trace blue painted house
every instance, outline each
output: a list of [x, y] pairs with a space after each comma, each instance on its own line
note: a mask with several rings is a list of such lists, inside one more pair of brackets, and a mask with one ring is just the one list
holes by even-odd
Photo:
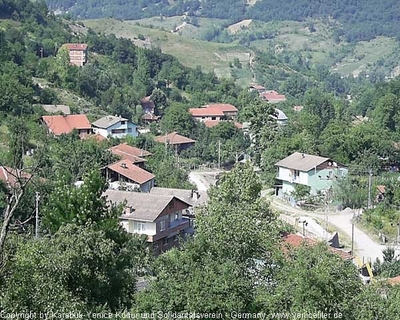
[[117, 138], [123, 138], [127, 136], [131, 136], [134, 137], [138, 136], [137, 124], [131, 122], [127, 119], [120, 116], [106, 116], [92, 123], [92, 127], [95, 134], [99, 134], [106, 138], [110, 136]]
[[334, 185], [335, 181], [347, 175], [348, 171], [347, 167], [329, 158], [296, 152], [291, 155], [281, 160], [275, 164], [278, 168], [277, 181], [275, 188], [275, 194], [279, 196], [291, 196], [295, 190], [296, 184], [302, 184], [310, 187], [310, 194], [314, 195], [327, 190]]

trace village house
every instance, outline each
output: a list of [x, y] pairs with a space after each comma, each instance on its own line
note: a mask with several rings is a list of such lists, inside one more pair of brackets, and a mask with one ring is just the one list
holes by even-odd
[[129, 145], [126, 142], [110, 148], [108, 150], [113, 154], [120, 157], [123, 160], [127, 160], [140, 167], [143, 168], [146, 161], [145, 157], [151, 156], [151, 153], [145, 150], [134, 147]]
[[190, 226], [193, 226], [193, 222], [195, 217], [195, 208], [204, 204], [208, 201], [208, 195], [206, 191], [202, 191], [183, 189], [169, 188], [153, 187], [149, 193], [154, 195], [169, 196], [173, 196], [189, 204], [191, 206], [186, 210], [182, 212], [183, 216], [189, 218], [191, 222]]
[[123, 213], [120, 217], [121, 224], [126, 231], [133, 234], [146, 235], [148, 244], [153, 248], [153, 253], [157, 255], [179, 245], [179, 240], [185, 238], [190, 227], [189, 218], [183, 217], [183, 212], [189, 208], [190, 204], [174, 196], [168, 195], [158, 195], [143, 193], [130, 192], [117, 190], [107, 190], [105, 193], [109, 202], [116, 204], [124, 204], [125, 208]]
[[288, 118], [285, 113], [281, 110], [276, 108], [275, 110], [275, 114], [272, 116], [276, 121], [278, 125], [283, 125], [287, 124]]
[[238, 112], [237, 108], [230, 104], [209, 104], [198, 108], [189, 108], [189, 112], [193, 118], [193, 119], [204, 122], [204, 121], [211, 120], [219, 121], [226, 120], [233, 120], [237, 116]]
[[274, 165], [278, 167], [277, 182], [275, 188], [275, 195], [288, 197], [292, 196], [295, 191], [295, 187], [297, 184], [309, 186], [311, 195], [316, 195], [319, 193], [324, 192], [332, 187], [335, 181], [347, 175], [348, 169], [343, 165], [328, 158], [296, 152], [291, 155], [281, 160]]
[[69, 56], [70, 64], [76, 66], [82, 67], [83, 66], [87, 63], [88, 57], [88, 45], [86, 44], [74, 43], [69, 43], [62, 45], [68, 50]]
[[173, 146], [174, 149], [176, 153], [189, 148], [194, 145], [196, 141], [194, 140], [178, 134], [177, 132], [173, 132], [168, 134], [160, 136], [155, 137], [155, 141], [164, 144]]
[[85, 114], [80, 114], [76, 115], [49, 115], [41, 117], [41, 122], [46, 126], [49, 133], [57, 136], [70, 133], [74, 130], [77, 130], [81, 138], [85, 138], [87, 135], [91, 135], [93, 133], [91, 125], [87, 118]]
[[59, 114], [70, 115], [71, 113], [70, 107], [66, 105], [55, 105], [43, 104], [42, 107], [47, 113], [52, 114]]
[[151, 173], [145, 170], [128, 160], [122, 160], [106, 166], [103, 169], [103, 173], [106, 179], [109, 183], [109, 187], [112, 189], [124, 189], [132, 191], [150, 192], [155, 183], [155, 176]]
[[120, 116], [113, 116], [109, 115], [102, 118], [92, 123], [93, 131], [97, 134], [99, 134], [106, 138], [110, 136], [116, 138], [123, 138], [127, 136], [131, 136], [134, 137], [138, 136], [138, 132], [137, 125], [127, 119]]
[[[302, 235], [290, 233], [284, 233], [281, 238], [282, 248], [285, 253], [289, 249], [296, 249], [304, 245], [309, 246], [313, 246], [317, 245], [322, 242], [312, 238], [306, 237]], [[349, 260], [349, 261], [353, 260], [352, 254], [341, 249], [333, 246], [325, 242], [328, 247], [328, 250], [342, 258], [344, 260]]]
[[279, 94], [277, 91], [273, 90], [268, 90], [261, 93], [260, 94], [261, 99], [268, 102], [269, 103], [277, 103], [286, 101], [286, 99], [285, 95]]
[[260, 94], [266, 91], [266, 88], [260, 85], [255, 84], [251, 84], [253, 85], [250, 85], [249, 90], [251, 92], [258, 92], [258, 94]]

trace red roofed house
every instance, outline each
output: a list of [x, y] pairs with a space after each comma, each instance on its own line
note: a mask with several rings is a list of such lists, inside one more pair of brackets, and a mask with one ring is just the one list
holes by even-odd
[[110, 148], [108, 150], [115, 155], [116, 155], [122, 158], [121, 159], [130, 161], [134, 164], [142, 168], [144, 167], [144, 164], [147, 160], [144, 159], [144, 157], [151, 156], [151, 153], [145, 150], [134, 147], [129, 145], [126, 142]]
[[[207, 128], [211, 128], [216, 126], [220, 123], [222, 122], [218, 120], [207, 120], [203, 122], [204, 124]], [[243, 125], [237, 122], [233, 122], [236, 128], [241, 129], [243, 129]]]
[[[313, 246], [319, 243], [320, 241], [302, 236], [297, 234], [284, 234], [282, 238], [283, 250], [287, 250], [287, 247], [293, 248], [295, 249], [300, 247], [303, 245], [308, 245]], [[353, 256], [349, 253], [343, 250], [329, 246], [328, 245], [328, 250], [336, 254], [345, 260], [352, 260]]]
[[249, 90], [250, 91], [256, 91], [260, 94], [266, 91], [265, 87], [264, 87], [260, 85], [252, 84], [254, 85], [250, 85]]
[[193, 146], [196, 141], [178, 134], [177, 132], [173, 132], [171, 133], [166, 135], [155, 137], [155, 141], [161, 143], [174, 146], [176, 152], [186, 149], [192, 146]]
[[210, 104], [199, 108], [193, 108], [189, 109], [190, 113], [195, 120], [203, 121], [210, 120], [218, 120], [218, 121], [231, 119], [237, 116], [238, 112], [237, 108], [232, 105], [228, 104]]
[[282, 102], [286, 101], [286, 97], [273, 90], [269, 90], [262, 93], [260, 93], [260, 97], [264, 100], [269, 102], [270, 103], [275, 103]]
[[140, 189], [141, 192], [149, 192], [154, 185], [155, 180], [155, 176], [151, 173], [145, 170], [134, 164], [128, 160], [121, 160], [117, 162], [109, 165], [104, 168], [104, 173], [106, 178], [110, 183], [111, 188], [119, 189], [122, 183], [126, 184], [127, 189]]
[[70, 64], [73, 65], [81, 67], [86, 64], [87, 60], [87, 51], [88, 45], [86, 44], [72, 43], [69, 43], [62, 45], [67, 48], [69, 55], [70, 60]]
[[77, 130], [81, 138], [93, 133], [91, 125], [86, 116], [87, 115], [80, 114], [76, 115], [58, 115], [42, 116], [42, 122], [48, 127], [48, 132], [53, 134], [57, 136], [70, 133], [75, 129]]
[[144, 114], [142, 117], [143, 120], [148, 123], [155, 122], [159, 120], [160, 118], [159, 116], [155, 115], [155, 105], [153, 101], [151, 100], [150, 96], [149, 96], [142, 98], [140, 101]]

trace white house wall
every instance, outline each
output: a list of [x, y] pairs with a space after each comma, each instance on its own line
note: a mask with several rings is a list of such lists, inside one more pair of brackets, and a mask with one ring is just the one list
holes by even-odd
[[134, 232], [134, 220], [121, 220], [120, 223], [123, 228], [129, 233], [144, 234], [148, 236], [154, 236], [156, 233], [156, 223], [154, 222], [145, 222], [145, 231], [141, 232]]
[[295, 177], [294, 172], [295, 171], [287, 168], [285, 168], [279, 167], [278, 175], [277, 179], [284, 181], [286, 181], [292, 183], [296, 183], [301, 184], [308, 185], [308, 177], [309, 177], [307, 172], [303, 172], [301, 171], [298, 177]]

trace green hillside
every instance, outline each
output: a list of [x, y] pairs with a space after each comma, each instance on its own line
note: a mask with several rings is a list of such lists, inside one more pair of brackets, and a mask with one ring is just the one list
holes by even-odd
[[253, 19], [267, 22], [276, 21], [305, 21], [310, 18], [316, 19], [333, 20], [339, 23], [335, 29], [336, 36], [343, 36], [348, 42], [356, 42], [362, 40], [370, 40], [378, 36], [399, 37], [400, 32], [397, 26], [400, 15], [400, 3], [395, 0], [359, 0], [339, 1], [321, 0], [317, 2], [304, 0], [262, 0], [249, 4], [245, 1], [239, 0], [209, 0], [205, 1], [189, 0], [172, 1], [158, 0], [139, 1], [119, 0], [106, 1], [102, 0], [94, 0], [90, 1], [82, 0], [46, 0], [51, 9], [62, 12], [67, 12], [73, 16], [82, 19], [104, 18], [109, 17], [124, 19], [137, 19], [161, 16], [179, 16], [184, 15], [209, 18], [228, 19], [233, 23], [246, 19]]
[[[178, 34], [173, 34], [169, 31], [164, 31], [159, 29], [168, 30], [171, 24], [169, 20], [164, 24], [159, 25], [160, 29], [151, 28], [142, 26], [146, 24], [150, 20], [141, 21], [140, 25], [134, 21], [120, 21], [113, 19], [101, 19], [99, 20], [85, 20], [84, 25], [98, 32], [109, 34], [114, 34], [118, 37], [122, 37], [131, 39], [138, 45], [156, 48], [160, 48], [164, 53], [169, 54], [177, 58], [180, 62], [189, 67], [201, 66], [202, 70], [209, 72], [211, 71], [220, 77], [231, 77], [231, 69], [230, 65], [234, 62], [235, 58], [241, 62], [244, 70], [241, 78], [242, 82], [251, 83], [251, 75], [248, 69], [248, 64], [252, 50], [236, 44], [226, 44], [204, 41], [185, 37]], [[144, 37], [147, 40], [139, 40]]]
[[[203, 70], [213, 71], [219, 76], [229, 77], [233, 76], [239, 79], [239, 83], [247, 85], [253, 77], [248, 66], [250, 53], [257, 51], [274, 54], [284, 61], [292, 60], [294, 55], [300, 55], [311, 65], [326, 65], [333, 71], [345, 75], [357, 75], [363, 71], [368, 71], [379, 60], [393, 54], [397, 49], [397, 40], [387, 37], [379, 37], [373, 40], [360, 42], [356, 44], [335, 40], [335, 29], [336, 23], [319, 20], [308, 20], [304, 22], [287, 21], [267, 22], [248, 20], [242, 23], [230, 24], [228, 20], [204, 18], [195, 19], [196, 25], [190, 20], [178, 16], [161, 18], [156, 17], [130, 21], [121, 21], [113, 19], [85, 20], [85, 25], [97, 31], [133, 39], [136, 44], [151, 47], [159, 47], [164, 52], [174, 56], [185, 65], [192, 67], [200, 65]], [[233, 71], [229, 66], [236, 57], [242, 64], [242, 69]], [[387, 66], [384, 72], [388, 75], [392, 73], [393, 67]], [[144, 36], [146, 40], [140, 40]]]

